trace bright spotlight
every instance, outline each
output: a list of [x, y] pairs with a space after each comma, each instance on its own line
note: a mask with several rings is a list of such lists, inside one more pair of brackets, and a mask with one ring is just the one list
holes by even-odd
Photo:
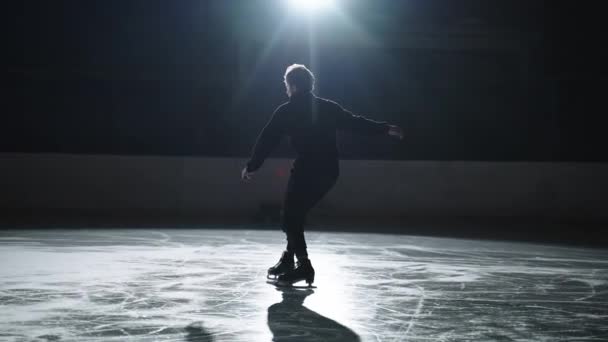
[[333, 6], [333, 0], [288, 0], [292, 8], [297, 10], [312, 11], [327, 9]]

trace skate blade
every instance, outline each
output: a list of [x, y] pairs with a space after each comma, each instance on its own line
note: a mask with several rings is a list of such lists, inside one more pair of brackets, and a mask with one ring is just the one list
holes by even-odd
[[297, 282], [292, 284], [292, 283], [281, 282], [277, 280], [267, 280], [266, 283], [273, 285], [277, 287], [287, 288], [306, 289], [314, 289], [318, 287], [311, 284], [309, 286], [308, 284], [304, 285], [294, 285], [298, 283]]

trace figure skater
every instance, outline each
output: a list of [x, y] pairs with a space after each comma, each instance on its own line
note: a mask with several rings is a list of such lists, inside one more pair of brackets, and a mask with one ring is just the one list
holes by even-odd
[[[293, 64], [287, 68], [284, 78], [284, 82], [289, 101], [278, 107], [258, 137], [250, 159], [241, 172], [242, 181], [249, 181], [256, 170], [260, 168], [264, 161], [281, 140], [283, 136], [288, 136], [297, 156], [292, 166], [284, 199], [281, 221], [282, 230], [286, 233], [287, 246], [276, 266], [268, 268], [268, 277], [275, 277], [278, 285], [290, 285], [304, 279], [310, 286], [314, 281], [315, 272], [308, 256], [304, 233], [304, 226], [307, 214], [335, 184], [339, 174], [338, 152], [336, 142], [336, 129], [346, 129], [370, 135], [383, 136], [387, 135], [403, 139], [403, 130], [398, 126], [372, 120], [353, 114], [335, 102], [317, 97], [313, 93], [315, 78], [312, 72], [303, 65]], [[294, 254], [297, 259], [297, 265], [294, 264]]]

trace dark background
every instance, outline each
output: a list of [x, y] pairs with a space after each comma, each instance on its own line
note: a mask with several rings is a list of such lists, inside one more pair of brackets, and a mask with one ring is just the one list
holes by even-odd
[[[307, 63], [318, 76], [317, 95], [335, 100], [355, 112], [403, 126], [408, 134], [407, 142], [340, 135], [342, 157], [349, 159], [608, 162], [604, 122], [607, 73], [601, 2], [516, 1], [410, 0], [338, 1], [341, 15], [325, 13], [313, 18], [291, 14], [283, 1], [179, 0], [106, 0], [102, 1], [24, 1], [3, 3], [4, 28], [2, 73], [3, 95], [0, 129], [0, 151], [99, 154], [247, 157], [258, 133], [275, 107], [286, 100], [281, 78], [286, 66], [292, 63]], [[285, 143], [273, 155], [292, 156]]]

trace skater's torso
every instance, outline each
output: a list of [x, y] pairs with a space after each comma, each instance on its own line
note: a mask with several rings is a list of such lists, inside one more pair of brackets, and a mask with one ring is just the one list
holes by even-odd
[[287, 136], [297, 155], [292, 171], [299, 173], [338, 175], [338, 152], [336, 144], [336, 129], [348, 129], [366, 134], [379, 135], [388, 134], [388, 125], [384, 122], [379, 122], [355, 115], [343, 108], [337, 103], [317, 97], [310, 92], [302, 94], [295, 94], [291, 96], [290, 101], [278, 107], [258, 138], [252, 156], [247, 164], [247, 170], [252, 173], [261, 166], [264, 160], [278, 143], [282, 136]]
[[293, 168], [296, 172], [333, 172], [338, 173], [339, 167], [336, 139], [337, 122], [335, 113], [342, 109], [334, 102], [316, 97], [309, 93], [301, 96], [293, 96], [290, 101], [279, 108], [280, 114], [284, 120], [285, 134], [297, 155]]

